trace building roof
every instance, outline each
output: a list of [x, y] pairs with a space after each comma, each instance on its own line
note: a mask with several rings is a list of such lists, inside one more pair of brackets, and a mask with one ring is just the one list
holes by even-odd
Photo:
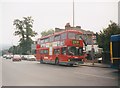
[[78, 30], [82, 32], [84, 34], [91, 34], [89, 35], [94, 34], [95, 34], [95, 33], [89, 30], [87, 30], [81, 29], [81, 26], [71, 27], [69, 23], [68, 22], [65, 26], [65, 29], [55, 28], [55, 32], [58, 32], [68, 30]]

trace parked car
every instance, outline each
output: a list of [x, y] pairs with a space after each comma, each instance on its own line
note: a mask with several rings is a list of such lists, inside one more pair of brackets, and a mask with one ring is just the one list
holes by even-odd
[[98, 63], [102, 63], [102, 57], [97, 59], [98, 61]]
[[4, 53], [3, 58], [6, 58], [7, 55], [5, 54]]
[[4, 58], [9, 59], [13, 58], [13, 55], [5, 55], [7, 56]]
[[22, 60], [27, 60], [28, 56], [29, 55], [21, 55]]
[[27, 55], [27, 60], [31, 61], [35, 61], [36, 59], [37, 58], [33, 55]]
[[12, 61], [21, 61], [21, 56], [19, 55], [14, 55], [12, 59]]

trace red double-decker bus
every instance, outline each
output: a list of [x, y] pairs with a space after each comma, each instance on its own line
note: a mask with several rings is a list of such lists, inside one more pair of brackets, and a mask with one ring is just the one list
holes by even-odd
[[83, 40], [81, 38], [82, 34], [83, 33], [77, 30], [65, 30], [67, 31], [58, 32], [51, 35], [46, 36], [38, 39], [37, 41], [36, 48], [36, 59], [42, 63], [53, 63], [59, 65], [57, 64], [71, 65], [75, 65], [76, 63], [76, 65], [80, 63], [83, 63], [84, 56], [83, 51]]

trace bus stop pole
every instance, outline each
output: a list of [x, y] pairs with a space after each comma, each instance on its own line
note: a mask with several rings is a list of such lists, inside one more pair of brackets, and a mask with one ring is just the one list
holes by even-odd
[[93, 32], [92, 35], [92, 43], [91, 52], [92, 64], [93, 66], [94, 64], [94, 49], [93, 36]]

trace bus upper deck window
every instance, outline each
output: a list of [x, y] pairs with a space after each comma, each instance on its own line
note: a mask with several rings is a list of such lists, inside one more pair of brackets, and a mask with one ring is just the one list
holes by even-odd
[[60, 39], [60, 35], [56, 35], [55, 37], [55, 41], [61, 40]]
[[44, 43], [44, 39], [42, 39], [41, 41], [40, 39], [40, 44], [43, 44]]
[[78, 40], [82, 40], [81, 37], [81, 35], [80, 34], [76, 34], [76, 39]]
[[75, 39], [75, 33], [71, 33], [73, 32], [69, 33], [68, 34], [68, 38], [71, 39]]
[[61, 33], [61, 39], [66, 39], [67, 37], [67, 33], [63, 33], [62, 35]]
[[54, 41], [54, 36], [51, 36], [50, 38], [50, 42]]
[[46, 38], [45, 40], [45, 44], [47, 42], [49, 42], [49, 38]]

